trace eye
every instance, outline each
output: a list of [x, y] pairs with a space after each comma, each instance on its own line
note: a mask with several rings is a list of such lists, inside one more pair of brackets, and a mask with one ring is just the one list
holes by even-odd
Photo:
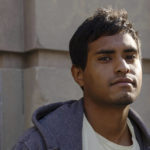
[[104, 56], [97, 59], [100, 61], [103, 62], [108, 62], [112, 60], [112, 58], [107, 56]]
[[126, 58], [126, 60], [130, 60], [128, 61], [133, 60], [137, 57], [136, 56], [135, 54], [130, 54], [132, 55], [127, 55]]

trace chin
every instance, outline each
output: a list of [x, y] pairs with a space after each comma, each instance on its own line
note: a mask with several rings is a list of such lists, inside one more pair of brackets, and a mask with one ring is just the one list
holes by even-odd
[[135, 100], [136, 98], [137, 97], [131, 94], [123, 94], [125, 95], [118, 96], [115, 100], [114, 105], [119, 106], [126, 106], [132, 104]]

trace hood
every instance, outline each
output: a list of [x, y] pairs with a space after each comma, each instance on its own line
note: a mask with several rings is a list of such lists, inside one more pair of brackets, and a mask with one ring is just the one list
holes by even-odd
[[[136, 112], [131, 108], [130, 107], [129, 115], [128, 115], [134, 127], [135, 132], [136, 136], [137, 139], [141, 147], [142, 150], [147, 149], [149, 148], [150, 150], [150, 133], [147, 127], [145, 126], [144, 122], [140, 116], [139, 116], [137, 112]], [[141, 138], [141, 139], [139, 138], [140, 136]], [[141, 140], [142, 138], [142, 142]]]
[[[82, 150], [82, 133], [83, 111], [83, 99], [79, 99], [81, 100], [73, 100], [65, 102], [61, 102], [47, 105], [40, 108], [35, 111], [32, 119], [35, 126], [36, 127], [45, 143], [47, 149], [50, 150], [58, 149], [61, 147], [62, 150]], [[133, 125], [135, 131], [136, 137], [142, 150], [150, 148], [150, 135], [142, 120], [136, 112], [132, 109], [130, 109], [129, 112], [129, 117]]]
[[63, 149], [67, 150], [71, 149], [72, 150], [80, 150], [82, 149], [81, 144], [82, 146], [82, 127], [83, 113], [82, 100], [71, 100], [71, 101], [56, 103], [47, 105], [40, 108], [35, 111], [32, 118], [34, 124], [44, 141], [47, 148], [48, 149], [57, 149], [60, 147]]

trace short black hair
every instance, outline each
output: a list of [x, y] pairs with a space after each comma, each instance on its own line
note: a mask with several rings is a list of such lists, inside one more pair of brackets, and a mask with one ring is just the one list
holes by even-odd
[[94, 15], [86, 19], [79, 27], [72, 37], [69, 44], [69, 49], [70, 55], [72, 62], [72, 64], [84, 70], [86, 66], [88, 51], [88, 44], [98, 39], [99, 37], [104, 36], [108, 36], [116, 34], [121, 32], [126, 33], [130, 33], [134, 40], [135, 40], [140, 52], [140, 42], [139, 38], [138, 33], [133, 27], [133, 26], [129, 20], [128, 19], [128, 15], [126, 10], [125, 9], [117, 10], [110, 8], [101, 8], [97, 10]]

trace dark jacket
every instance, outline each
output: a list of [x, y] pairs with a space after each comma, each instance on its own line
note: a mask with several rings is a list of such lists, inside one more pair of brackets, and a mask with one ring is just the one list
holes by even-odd
[[[80, 101], [71, 101], [59, 103], [52, 104], [39, 108], [33, 115], [33, 119], [34, 127], [28, 130], [15, 146], [12, 150], [82, 150], [82, 133], [83, 111], [83, 104], [82, 100], [78, 100]], [[142, 150], [150, 150], [150, 136], [146, 128], [137, 113], [131, 109], [130, 109], [129, 113], [129, 117], [134, 127], [136, 137]]]

